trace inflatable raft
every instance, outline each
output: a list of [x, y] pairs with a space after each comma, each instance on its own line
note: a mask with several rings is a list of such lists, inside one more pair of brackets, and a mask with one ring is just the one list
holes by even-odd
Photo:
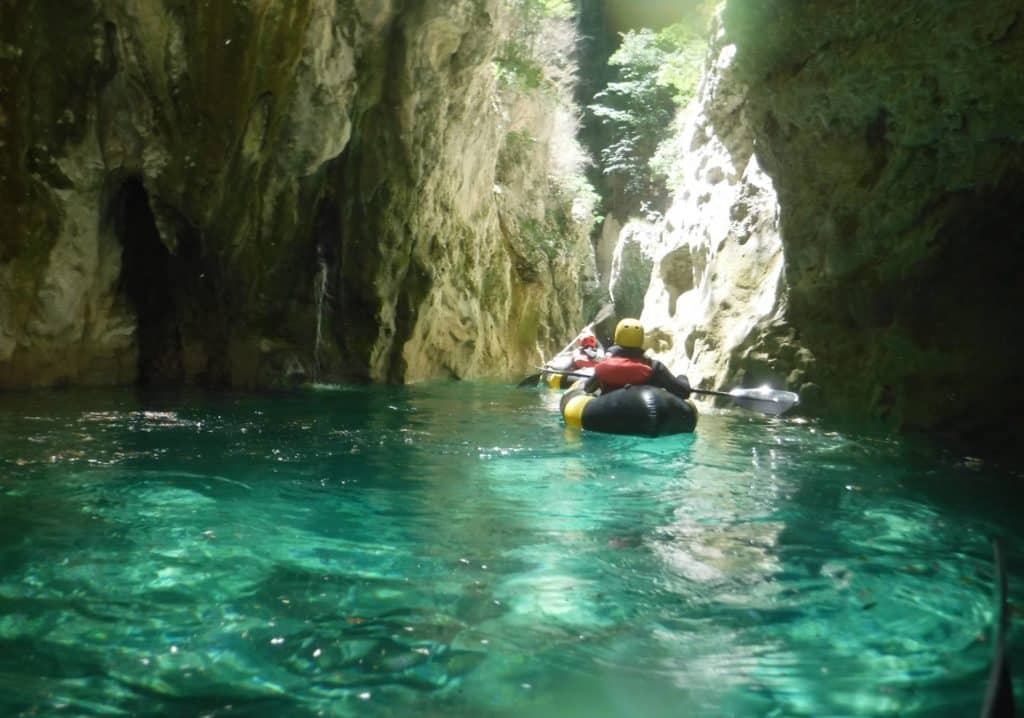
[[561, 415], [568, 426], [606, 433], [646, 436], [657, 436], [693, 432], [697, 421], [697, 411], [693, 404], [657, 387], [639, 385], [624, 388], [601, 395], [586, 394], [580, 386], [575, 386], [565, 393], [560, 402]]
[[[557, 390], [568, 389], [578, 380], [578, 376], [569, 376], [554, 372], [544, 372], [541, 377], [542, 384], [549, 388]], [[566, 366], [565, 371], [571, 371], [577, 375], [581, 375], [592, 376], [594, 372], [594, 367], [588, 367], [576, 369], [571, 369]]]

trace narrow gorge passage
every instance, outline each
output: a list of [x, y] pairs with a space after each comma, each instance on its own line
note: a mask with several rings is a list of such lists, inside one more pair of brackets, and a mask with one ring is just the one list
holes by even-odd
[[[758, 718], [1008, 716], [1024, 688], [1024, 553], [1020, 341], [1023, 332], [1024, 6], [1020, 0], [503, 0], [0, 0], [0, 717], [119, 715], [272, 718]], [[564, 391], [586, 369], [592, 382]]]

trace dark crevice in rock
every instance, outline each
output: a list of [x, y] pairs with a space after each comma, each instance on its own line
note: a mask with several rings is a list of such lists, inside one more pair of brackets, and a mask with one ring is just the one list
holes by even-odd
[[789, 68], [788, 73], [791, 77], [798, 75], [813, 61], [828, 53], [832, 45], [831, 40], [825, 42], [815, 49], [809, 54], [796, 62]]
[[186, 217], [170, 207], [161, 206], [161, 216], [168, 217], [173, 227], [176, 251], [169, 257], [169, 270], [172, 281], [172, 287], [183, 333], [192, 350], [205, 363], [192, 368], [196, 373], [192, 380], [201, 386], [221, 388], [232, 385], [232, 374], [229, 349], [233, 326], [239, 321], [239, 311], [232, 312], [232, 302], [229, 285], [220, 261], [205, 249], [201, 230]]
[[312, 232], [312, 244], [315, 249], [317, 262], [323, 262], [328, 269], [328, 284], [333, 284], [332, 275], [336, 272], [339, 261], [340, 244], [342, 233], [340, 214], [336, 199], [332, 192], [327, 192], [318, 203], [315, 213]]
[[[1016, 173], [1005, 177], [997, 187], [962, 198], [957, 216], [940, 230], [935, 241], [940, 250], [913, 281], [913, 290], [906, 293], [906, 304], [899, 320], [922, 346], [933, 348], [950, 357], [948, 369], [952, 382], [943, 389], [949, 401], [948, 412], [957, 417], [955, 424], [962, 433], [975, 434], [977, 439], [997, 437], [1005, 429], [1004, 418], [1015, 414], [1019, 392], [1009, 391], [1005, 381], [1019, 372], [1016, 354], [1010, 349], [1024, 330], [1024, 320], [1020, 311], [1022, 292], [1020, 279], [1024, 274], [1024, 258], [1019, 251], [1024, 235], [1015, 201], [1024, 191], [1024, 174]], [[955, 407], [987, 407], [987, 412], [966, 412], [974, 415], [960, 417]], [[973, 364], [974, 357], [984, 357], [985, 365]]]
[[1022, 27], [1022, 18], [1024, 18], [1024, 11], [1017, 11], [1014, 15], [1013, 19], [1002, 34], [994, 40], [993, 44], [998, 45], [1004, 43], [1008, 44], [1016, 39], [1016, 34], [1019, 33]]
[[412, 259], [405, 277], [396, 307], [396, 340], [392, 346], [392, 356], [388, 370], [388, 382], [401, 383], [406, 371], [405, 361], [402, 357], [402, 348], [412, 333], [421, 307], [430, 290], [432, 282], [429, 272]]
[[138, 366], [138, 383], [144, 386], [181, 384], [184, 379], [182, 340], [170, 274], [170, 254], [160, 238], [146, 190], [139, 179], [130, 179], [124, 183], [116, 199], [115, 232], [123, 248], [121, 288], [133, 307], [137, 318]]
[[115, 23], [108, 21], [104, 23], [104, 43], [102, 53], [102, 58], [101, 71], [103, 78], [107, 80], [113, 77], [116, 73], [120, 64], [120, 57], [118, 33], [117, 27]]
[[[336, 256], [336, 270], [331, 272], [336, 281], [334, 312], [330, 324], [344, 367], [342, 371], [352, 379], [368, 381], [370, 377], [369, 360], [378, 334], [379, 300], [374, 292], [373, 279], [376, 270], [377, 252], [365, 239], [375, 213], [363, 205], [358, 177], [360, 164], [358, 125], [354, 125], [353, 136], [345, 150], [335, 161], [328, 195], [323, 199], [317, 212], [317, 244], [330, 248], [327, 256]], [[387, 186], [378, 194], [387, 195]]]
[[384, 343], [383, 374], [387, 381], [400, 382], [404, 376], [404, 364], [400, 358], [401, 349], [412, 329], [422, 296], [415, 289], [406, 290], [402, 277], [388, 277], [392, 287], [398, 288], [394, 327], [381, 323], [386, 308], [377, 276], [395, 246], [412, 245], [412, 235], [408, 227], [397, 224], [396, 218], [405, 214], [411, 204], [406, 192], [425, 171], [425, 159], [413, 157], [411, 131], [401, 113], [408, 88], [403, 86], [404, 67], [407, 63], [409, 14], [396, 7], [396, 20], [387, 31], [387, 39], [362, 60], [373, 67], [367, 70], [368, 83], [357, 99], [352, 116], [352, 134], [349, 143], [334, 164], [331, 183], [337, 221], [335, 245], [338, 281], [333, 329], [342, 358], [343, 373], [350, 380], [370, 380], [372, 359]]
[[868, 189], [874, 186], [880, 179], [889, 161], [889, 152], [891, 148], [887, 138], [889, 115], [885, 108], [881, 108], [875, 118], [868, 126], [865, 133], [865, 145], [871, 159], [870, 168], [862, 176], [858, 183], [861, 188]]

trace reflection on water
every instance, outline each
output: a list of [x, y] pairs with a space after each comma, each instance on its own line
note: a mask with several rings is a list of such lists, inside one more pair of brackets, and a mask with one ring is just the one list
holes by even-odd
[[[955, 715], [976, 713], [982, 701], [993, 615], [991, 537], [1002, 535], [1011, 561], [1011, 595], [1018, 595], [1021, 536], [1012, 507], [1020, 498], [1020, 479], [884, 437], [831, 433], [812, 423], [725, 412], [702, 415], [696, 435], [649, 439], [574, 432], [560, 425], [556, 395], [495, 385], [443, 384], [409, 388], [338, 387], [288, 395], [203, 395], [139, 397], [129, 393], [74, 392], [6, 395], [0, 399], [0, 703], [3, 715], [312, 715], [679, 716]], [[1011, 663], [1022, 664], [1020, 633], [1013, 634]]]

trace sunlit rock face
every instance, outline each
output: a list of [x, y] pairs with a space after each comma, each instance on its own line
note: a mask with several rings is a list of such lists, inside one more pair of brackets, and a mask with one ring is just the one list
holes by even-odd
[[2, 5], [0, 23], [0, 263], [0, 387], [143, 382], [265, 386], [345, 378], [403, 381], [444, 375], [466, 377], [524, 372], [581, 322], [581, 297], [594, 282], [588, 210], [550, 187], [559, 159], [547, 144], [572, 117], [558, 93], [526, 92], [498, 82], [492, 59], [516, 27], [500, 0], [225, 2], [48, 1]]
[[672, 150], [678, 159], [673, 203], [659, 226], [658, 240], [650, 249], [656, 260], [642, 306], [649, 347], [677, 373], [686, 373], [693, 385], [711, 389], [729, 385], [785, 384], [811, 395], [814, 389], [800, 372], [793, 373], [799, 349], [783, 331], [787, 295], [781, 278], [784, 261], [778, 223], [778, 203], [772, 180], [761, 168], [754, 150], [754, 136], [747, 113], [747, 87], [736, 79], [734, 67], [736, 52], [719, 28], [711, 46], [706, 71], [696, 100], [681, 117]]
[[[802, 392], [807, 411], [845, 418], [879, 418], [902, 428], [942, 431], [973, 440], [991, 441], [1021, 431], [1015, 416], [1021, 393], [1014, 347], [1022, 329], [1021, 224], [1016, 208], [1024, 186], [1024, 95], [1017, 89], [1024, 62], [1024, 11], [1019, 2], [919, 1], [899, 4], [870, 0], [857, 3], [795, 2], [752, 3], [739, 0], [727, 4], [711, 72], [682, 144], [695, 153], [668, 221], [674, 270], [664, 258], [648, 293], [648, 316], [676, 329], [662, 337], [662, 348], [700, 376], [747, 383], [764, 380]], [[724, 286], [726, 270], [707, 259], [735, 253], [732, 287]], [[758, 308], [735, 317], [728, 315], [743, 302]]]

